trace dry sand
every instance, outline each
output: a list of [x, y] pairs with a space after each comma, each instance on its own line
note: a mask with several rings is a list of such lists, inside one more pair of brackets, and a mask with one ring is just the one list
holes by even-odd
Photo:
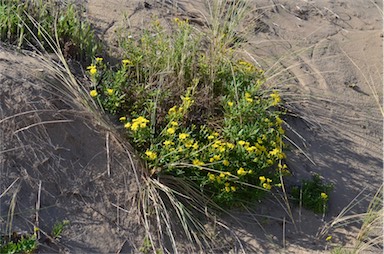
[[[246, 42], [244, 48], [258, 65], [265, 69], [269, 83], [282, 89], [289, 112], [286, 119], [289, 138], [300, 148], [293, 147], [288, 154], [288, 165], [295, 176], [287, 180], [289, 184], [299, 183], [297, 179], [307, 178], [313, 173], [318, 173], [335, 185], [330, 201], [330, 208], [325, 218], [296, 207], [292, 208], [296, 228], [278, 204], [272, 200], [254, 206], [252, 213], [234, 212], [240, 221], [226, 220], [242, 240], [248, 253], [325, 253], [327, 244], [350, 245], [359, 225], [350, 225], [326, 233], [334, 236], [329, 244], [318, 234], [325, 223], [331, 221], [356, 197], [361, 200], [349, 213], [364, 213], [371, 196], [382, 183], [382, 143], [383, 133], [381, 105], [383, 94], [383, 46], [382, 2], [363, 0], [327, 0], [321, 1], [261, 0], [249, 2], [252, 10], [238, 33]], [[13, 181], [17, 181], [1, 200], [0, 223], [5, 224], [7, 211], [14, 193], [17, 198], [15, 226], [26, 231], [27, 220], [35, 222], [34, 208], [40, 179], [42, 184], [40, 223], [42, 229], [49, 230], [55, 221], [67, 219], [71, 222], [70, 228], [64, 231], [59, 247], [51, 244], [53, 250], [43, 246], [42, 251], [65, 250], [72, 252], [102, 253], [131, 252], [142, 237], [142, 230], [133, 217], [134, 209], [128, 213], [116, 209], [115, 204], [130, 210], [121, 200], [131, 200], [135, 183], [129, 167], [129, 158], [112, 138], [110, 142], [111, 176], [107, 172], [106, 131], [92, 119], [91, 115], [69, 99], [63, 101], [63, 95], [49, 92], [44, 87], [57, 82], [36, 57], [0, 48], [0, 148], [1, 194]], [[149, 1], [93, 0], [85, 3], [87, 16], [95, 27], [100, 38], [110, 46], [116, 45], [116, 30], [129, 29], [134, 32], [145, 26], [151, 17], [170, 19], [176, 16], [187, 18], [197, 27], [204, 25], [208, 12], [205, 1], [174, 1]]]

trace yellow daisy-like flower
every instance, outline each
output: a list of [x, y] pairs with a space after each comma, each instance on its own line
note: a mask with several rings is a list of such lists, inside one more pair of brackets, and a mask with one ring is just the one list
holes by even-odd
[[171, 123], [170, 121], [171, 126], [177, 127], [178, 126], [178, 122], [174, 121], [172, 121]]
[[234, 144], [227, 142], [226, 145], [229, 149], [232, 149], [236, 146]]
[[96, 97], [98, 94], [99, 93], [95, 90], [91, 90], [90, 93], [91, 98], [92, 97]]
[[221, 172], [219, 176], [222, 178], [225, 178], [226, 174], [222, 172]]
[[271, 183], [273, 181], [271, 179], [267, 178], [267, 183]]
[[263, 183], [267, 180], [266, 179], [264, 176], [260, 176], [259, 179], [261, 182], [262, 183]]
[[168, 112], [170, 115], [175, 114], [177, 111], [177, 106], [173, 106], [175, 107], [170, 108]]
[[157, 158], [157, 154], [156, 153], [149, 150], [148, 149], [145, 153], [150, 160], [155, 160]]
[[128, 60], [129, 59], [124, 59], [123, 61], [122, 59], [122, 64], [127, 65], [132, 65], [132, 61]]
[[253, 101], [253, 99], [251, 98], [246, 98], [246, 100], [247, 102], [252, 103]]
[[167, 140], [162, 143], [166, 146], [172, 145], [175, 143], [170, 140]]
[[325, 200], [329, 197], [328, 196], [326, 193], [322, 192], [321, 194], [321, 198]]
[[176, 129], [172, 127], [167, 129], [167, 133], [170, 135], [173, 135], [175, 133]]
[[197, 150], [199, 147], [198, 142], [195, 142], [192, 146], [193, 149]]
[[269, 153], [271, 156], [275, 156], [279, 154], [280, 153], [280, 149], [278, 148], [274, 148], [274, 149], [269, 152]]
[[113, 89], [107, 89], [108, 96], [109, 95], [113, 95], [114, 91]]
[[219, 161], [221, 158], [221, 156], [219, 155], [215, 155], [213, 156], [214, 160]]
[[102, 62], [103, 60], [103, 58], [99, 57], [98, 56], [95, 60], [97, 61], [95, 62]]
[[180, 133], [179, 135], [179, 139], [182, 140], [183, 140], [189, 137], [189, 134], [185, 133]]
[[230, 192], [231, 190], [232, 189], [228, 186], [225, 186], [225, 190], [226, 192]]
[[124, 129], [125, 128], [127, 129], [131, 127], [131, 123], [127, 123], [124, 125]]
[[211, 181], [215, 181], [216, 178], [214, 174], [208, 173], [208, 179]]
[[231, 186], [231, 191], [234, 192], [238, 189], [234, 186]]
[[206, 138], [209, 140], [215, 139], [214, 138], [214, 136], [213, 135], [210, 135]]
[[324, 240], [329, 241], [332, 239], [332, 236], [330, 235]]
[[214, 162], [214, 158], [210, 158], [209, 160], [211, 163]]
[[95, 75], [97, 72], [97, 70], [96, 66], [92, 64], [93, 65], [88, 66], [87, 68], [89, 71], [91, 75]]
[[247, 171], [243, 170], [245, 169], [241, 167], [237, 172], [237, 173], [239, 176], [243, 176], [247, 174]]
[[281, 99], [279, 93], [276, 91], [272, 91], [274, 92], [270, 94], [270, 97], [273, 99], [272, 106], [275, 106], [281, 102]]
[[245, 145], [247, 143], [245, 141], [241, 140], [237, 142], [239, 143], [238, 144], [241, 146]]
[[192, 164], [196, 166], [200, 166], [204, 165], [204, 162], [203, 162], [198, 159], [194, 159], [192, 162]]
[[272, 188], [270, 184], [266, 183], [263, 183], [262, 187], [263, 185], [263, 189], [264, 188], [268, 190], [270, 190]]
[[227, 104], [230, 108], [231, 107], [235, 104], [233, 102], [229, 101], [228, 100]]
[[228, 160], [223, 160], [223, 162], [222, 162], [224, 166], [229, 166], [229, 164], [230, 164]]
[[123, 122], [124, 121], [126, 121], [126, 117], [124, 116], [120, 117], [119, 120]]
[[249, 170], [248, 173], [248, 174], [252, 174], [253, 172], [253, 170]]

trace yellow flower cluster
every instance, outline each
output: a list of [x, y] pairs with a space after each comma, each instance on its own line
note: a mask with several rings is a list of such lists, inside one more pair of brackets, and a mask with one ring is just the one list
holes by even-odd
[[268, 190], [269, 190], [273, 187], [271, 186], [272, 180], [268, 178], [267, 178], [264, 176], [260, 176], [259, 179], [262, 186], [264, 188]]
[[272, 102], [272, 106], [274, 106], [278, 105], [281, 101], [280, 95], [279, 95], [278, 91], [274, 90], [270, 95], [270, 96], [273, 100]]
[[251, 170], [246, 170], [242, 167], [240, 167], [237, 171], [237, 175], [242, 176], [249, 174], [251, 174], [254, 172]]
[[230, 191], [235, 192], [237, 188], [235, 187], [237, 186], [230, 186], [230, 183], [226, 182], [228, 183], [225, 183], [225, 188], [223, 189], [227, 192], [232, 192]]
[[253, 101], [252, 97], [251, 99], [251, 94], [247, 92], [245, 94], [245, 99], [248, 103], [252, 103]]
[[154, 152], [149, 150], [148, 149], [145, 153], [150, 160], [154, 160], [158, 157], [157, 156], [156, 152]]
[[329, 197], [328, 196], [326, 193], [322, 192], [321, 194], [321, 198], [324, 200], [325, 200]]
[[89, 66], [88, 65], [87, 69], [91, 75], [92, 76], [96, 74], [97, 73], [97, 69], [96, 65], [93, 65], [93, 64]]
[[133, 65], [132, 61], [128, 60], [129, 59], [124, 59], [123, 61], [122, 59], [122, 64], [125, 66], [133, 66]]
[[[129, 129], [129, 127], [132, 131], [136, 131], [141, 128], [145, 128], [147, 127], [147, 123], [149, 123], [149, 120], [141, 116], [137, 118], [132, 120], [132, 123], [129, 123], [129, 122], [124, 125], [125, 128]], [[124, 117], [123, 119], [125, 120]], [[120, 119], [122, 119], [121, 117]]]
[[238, 61], [239, 66], [241, 66], [244, 70], [248, 72], [252, 72], [256, 71], [256, 67], [252, 64], [246, 61], [242, 60]]

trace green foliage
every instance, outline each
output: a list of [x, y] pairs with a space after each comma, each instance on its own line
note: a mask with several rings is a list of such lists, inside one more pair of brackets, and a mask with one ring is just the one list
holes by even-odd
[[31, 43], [35, 46], [38, 46], [36, 39], [45, 46], [47, 46], [47, 39], [43, 37], [46, 31], [54, 39], [56, 31], [65, 57], [68, 57], [79, 60], [84, 60], [91, 58], [95, 52], [99, 50], [100, 46], [96, 41], [96, 37], [91, 29], [90, 25], [81, 18], [81, 14], [72, 3], [65, 6], [60, 5], [54, 1], [38, 1], [4, 0], [0, 2], [0, 40], [15, 44], [20, 47], [27, 46]]
[[207, 53], [208, 48], [202, 42], [203, 34], [194, 32], [188, 22], [175, 19], [173, 32], [166, 32], [157, 22], [136, 41], [130, 38], [123, 40], [125, 58], [120, 66], [114, 69], [108, 67], [100, 57], [87, 69], [95, 87], [89, 92], [107, 111], [120, 118], [127, 132], [127, 137], [139, 152], [146, 163], [151, 176], [160, 178], [164, 175], [176, 176], [195, 183], [201, 191], [222, 206], [232, 206], [254, 199], [259, 199], [274, 186], [279, 186], [279, 174], [288, 173], [286, 165], [281, 162], [285, 158], [281, 114], [276, 108], [281, 101], [278, 91], [264, 92], [261, 88], [265, 81], [262, 70], [243, 60], [236, 60], [232, 49], [223, 47], [219, 51]]
[[303, 180], [301, 186], [299, 187], [296, 186], [292, 188], [291, 193], [292, 196], [297, 202], [302, 204], [306, 208], [312, 210], [316, 213], [325, 213], [327, 210], [327, 203], [329, 199], [329, 195], [333, 188], [333, 184], [327, 184], [323, 183], [319, 175], [315, 174], [311, 180]]
[[35, 234], [31, 235], [24, 235], [20, 237], [16, 234], [13, 234], [16, 236], [12, 236], [12, 240], [8, 240], [4, 237], [0, 237], [0, 253], [12, 254], [15, 253], [31, 253], [35, 250], [37, 249], [37, 243], [36, 236]]
[[61, 238], [61, 235], [65, 227], [65, 226], [69, 225], [69, 221], [68, 220], [64, 220], [60, 222], [56, 222], [53, 227], [52, 230], [51, 236], [56, 239]]

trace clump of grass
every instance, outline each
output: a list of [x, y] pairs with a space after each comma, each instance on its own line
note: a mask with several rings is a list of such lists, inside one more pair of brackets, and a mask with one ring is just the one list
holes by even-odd
[[[39, 46], [35, 39], [36, 37], [42, 45], [49, 48], [44, 37], [43, 29], [53, 38], [56, 33], [60, 39], [60, 45], [66, 58], [70, 58], [82, 61], [86, 60], [94, 56], [94, 53], [100, 50], [100, 44], [98, 43], [90, 25], [82, 19], [80, 11], [72, 4], [64, 5], [56, 1], [33, 1], [9, 0], [0, 2], [0, 40], [19, 46], [17, 47]], [[51, 25], [56, 23], [56, 26]], [[37, 27], [35, 23], [39, 24]]]
[[292, 187], [291, 194], [295, 201], [300, 204], [305, 208], [309, 209], [315, 212], [315, 213], [324, 214], [326, 213], [328, 207], [329, 195], [333, 188], [332, 184], [324, 184], [321, 178], [318, 174], [314, 174], [311, 180], [302, 180], [301, 186], [296, 186]]
[[249, 62], [236, 58], [229, 48], [217, 54], [214, 60], [203, 52], [207, 50], [201, 42], [202, 34], [194, 32], [188, 22], [177, 19], [173, 20], [174, 31], [167, 35], [157, 22], [137, 40], [128, 39], [124, 41], [125, 57], [119, 67], [114, 70], [108, 68], [101, 58], [97, 58], [93, 64], [87, 68], [94, 85], [90, 93], [106, 110], [119, 117], [127, 132], [127, 137], [140, 153], [147, 166], [150, 177], [175, 176], [193, 181], [201, 190], [206, 195], [222, 206], [239, 205], [243, 202], [260, 198], [274, 186], [279, 186], [280, 173], [288, 170], [281, 160], [285, 159], [281, 113], [275, 109], [281, 102], [279, 91], [265, 92], [261, 89], [265, 80], [262, 71]]
[[24, 235], [19, 235], [15, 232], [10, 239], [7, 237], [0, 237], [0, 253], [10, 254], [19, 253], [33, 253], [37, 248], [38, 243], [37, 241], [36, 234], [28, 235], [30, 234]]

